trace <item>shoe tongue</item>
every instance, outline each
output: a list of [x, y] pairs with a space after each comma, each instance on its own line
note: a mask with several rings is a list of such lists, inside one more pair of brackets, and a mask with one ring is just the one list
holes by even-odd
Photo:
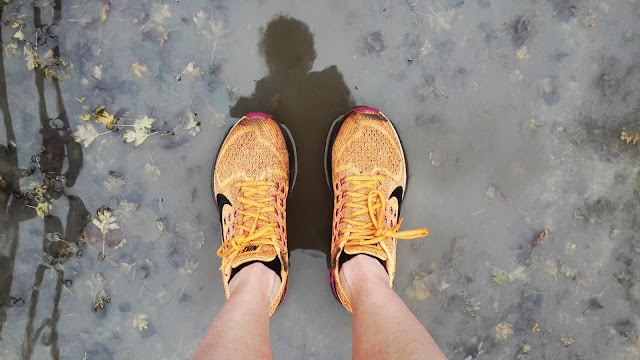
[[248, 262], [253, 261], [269, 262], [275, 259], [278, 255], [278, 253], [273, 245], [267, 244], [263, 245], [252, 245], [247, 247], [239, 254], [236, 257], [232, 263], [232, 268], [236, 268], [238, 266]]
[[359, 254], [363, 253], [377, 258], [383, 261], [386, 261], [388, 257], [387, 253], [382, 248], [379, 244], [371, 245], [346, 244], [343, 250], [346, 254], [353, 255]]

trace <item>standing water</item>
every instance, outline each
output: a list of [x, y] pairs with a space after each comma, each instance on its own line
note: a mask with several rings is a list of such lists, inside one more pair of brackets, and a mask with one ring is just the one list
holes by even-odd
[[251, 111], [269, 112], [291, 130], [298, 148], [299, 176], [289, 203], [290, 288], [286, 300], [271, 319], [271, 338], [276, 359], [351, 358], [351, 317], [332, 296], [326, 269], [332, 202], [323, 171], [324, 144], [332, 120], [356, 104], [378, 107], [395, 123], [408, 157], [409, 181], [403, 208], [406, 229], [428, 226], [428, 238], [399, 242], [395, 289], [450, 359], [640, 359], [640, 58], [640, 0], [478, 0], [303, 2], [276, 0], [246, 1], [134, 1], [0, 0], [0, 304], [0, 359], [183, 359], [191, 356], [224, 299], [216, 250], [220, 244], [218, 214], [211, 197], [211, 168], [223, 137], [236, 119]]

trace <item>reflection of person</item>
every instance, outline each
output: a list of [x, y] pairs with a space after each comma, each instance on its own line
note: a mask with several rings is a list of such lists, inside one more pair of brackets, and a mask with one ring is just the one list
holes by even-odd
[[[313, 36], [307, 25], [293, 18], [281, 16], [270, 21], [263, 33], [259, 48], [268, 68], [268, 75], [256, 83], [255, 91], [250, 97], [240, 98], [230, 112], [232, 116], [238, 118], [250, 112], [267, 112], [284, 125], [289, 128], [297, 142], [297, 154], [299, 161], [299, 173], [296, 183], [296, 193], [301, 195], [291, 199], [288, 205], [291, 225], [289, 231], [292, 248], [313, 248], [328, 253], [327, 240], [330, 236], [330, 196], [322, 170], [323, 154], [325, 143], [324, 135], [328, 131], [330, 123], [353, 106], [350, 92], [336, 66], [332, 66], [318, 72], [311, 71], [316, 56]], [[313, 204], [313, 209], [309, 209], [309, 204]]]
[[[66, 197], [69, 209], [64, 226], [59, 217], [48, 215], [44, 217], [44, 234], [59, 233], [67, 242], [53, 241], [48, 236], [43, 236], [42, 247], [43, 252], [55, 258], [65, 253], [66, 244], [77, 242], [80, 231], [87, 222], [88, 213], [80, 197], [64, 194], [64, 189], [73, 187], [81, 171], [83, 159], [81, 145], [75, 142], [71, 136], [59, 82], [55, 77], [45, 82], [45, 73], [41, 67], [34, 70], [35, 85], [38, 95], [39, 133], [42, 139], [42, 146], [30, 170], [20, 170], [18, 162], [18, 153], [7, 94], [7, 86], [4, 75], [3, 55], [0, 50], [0, 109], [4, 122], [7, 146], [0, 145], [0, 214], [0, 267], [0, 335], [6, 318], [6, 309], [18, 300], [29, 306], [29, 310], [21, 356], [25, 359], [31, 358], [36, 344], [42, 339], [43, 330], [47, 330], [48, 334], [46, 342], [54, 359], [59, 357], [57, 325], [60, 317], [59, 306], [63, 286], [64, 272], [56, 267], [55, 271], [59, 281], [56, 282], [51, 313], [40, 325], [36, 321], [38, 312], [39, 295], [45, 272], [50, 266], [39, 264], [35, 270], [35, 279], [28, 299], [19, 299], [11, 297], [14, 265], [18, 247], [20, 222], [36, 217], [35, 205], [44, 199], [31, 198], [20, 192], [20, 177], [31, 175], [37, 169], [39, 178], [34, 178], [45, 192], [46, 201], [53, 202]], [[52, 84], [55, 95], [55, 110], [47, 109], [45, 84]], [[41, 23], [41, 9], [37, 6], [33, 6], [34, 29], [40, 31], [48, 25]], [[61, 13], [61, 1], [57, 0], [52, 3], [54, 10], [51, 25], [58, 23]], [[55, 45], [51, 49], [53, 56], [60, 57], [59, 45], [52, 41]], [[2, 5], [0, 5], [0, 18], [2, 13]], [[49, 116], [50, 112], [58, 115]]]
[[[362, 107], [353, 109], [336, 122], [330, 133], [326, 155], [334, 197], [330, 268], [330, 281], [334, 294], [353, 315], [353, 356], [358, 359], [444, 359], [444, 356], [429, 334], [391, 287], [395, 276], [397, 239], [408, 239], [427, 235], [427, 229], [398, 231], [402, 220], [398, 216], [406, 185], [406, 165], [400, 141], [390, 121], [377, 109]], [[212, 180], [215, 199], [220, 211], [223, 242], [217, 253], [222, 257], [221, 271], [227, 300], [212, 322], [193, 359], [238, 359], [273, 358], [269, 337], [269, 318], [287, 294], [289, 265], [287, 245], [287, 196], [292, 185], [291, 139], [270, 116], [263, 113], [251, 113], [241, 119], [231, 130], [218, 153]], [[310, 202], [306, 208], [315, 207]]]

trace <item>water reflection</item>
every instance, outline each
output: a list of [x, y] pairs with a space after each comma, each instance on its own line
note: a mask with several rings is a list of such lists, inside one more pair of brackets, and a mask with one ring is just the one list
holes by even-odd
[[269, 22], [262, 36], [259, 48], [270, 73], [256, 83], [255, 91], [250, 97], [240, 98], [230, 112], [232, 117], [240, 117], [249, 112], [267, 112], [290, 129], [294, 137], [297, 148], [299, 171], [295, 188], [288, 201], [288, 236], [290, 251], [299, 248], [310, 248], [320, 250], [328, 254], [330, 243], [332, 200], [325, 178], [323, 166], [324, 147], [328, 130], [333, 120], [353, 107], [353, 100], [341, 74], [335, 65], [318, 72], [311, 71], [316, 55], [313, 35], [306, 24], [298, 20], [284, 16], [278, 16]]
[[[9, 104], [3, 55], [0, 51], [0, 103], [6, 136], [6, 146], [0, 144], [0, 337], [7, 318], [7, 313], [13, 306], [28, 305], [28, 316], [21, 350], [23, 359], [29, 359], [33, 356], [34, 348], [39, 341], [50, 348], [50, 356], [55, 359], [59, 358], [58, 338], [59, 306], [63, 285], [68, 284], [63, 267], [55, 264], [63, 263], [74, 254], [72, 247], [78, 246], [80, 231], [88, 221], [89, 213], [79, 197], [66, 194], [66, 189], [73, 187], [81, 171], [83, 159], [81, 145], [75, 142], [72, 137], [59, 83], [54, 70], [47, 72], [47, 67], [36, 67], [34, 73], [40, 129], [30, 129], [33, 134], [38, 133], [42, 140], [42, 148], [31, 156], [31, 163], [28, 169], [21, 169], [18, 162], [18, 153], [20, 146], [16, 141]], [[16, 295], [19, 290], [12, 289], [14, 265], [19, 242], [31, 239], [19, 239], [19, 227], [21, 222], [37, 217], [38, 211], [43, 215], [44, 236], [42, 242], [43, 262], [35, 265], [35, 278], [28, 294]], [[60, 21], [62, 12], [61, 0], [50, 2], [53, 7], [53, 17], [49, 24], [41, 22], [41, 7], [33, 6], [33, 27], [25, 26], [26, 31], [33, 32], [36, 44], [24, 44], [35, 47], [46, 44], [56, 60], [61, 56], [57, 37], [49, 33], [49, 29]], [[41, 287], [46, 269], [53, 269], [57, 279], [53, 293], [51, 313], [40, 322], [37, 318]], [[69, 206], [65, 228], [59, 218], [50, 214], [46, 205], [66, 199]], [[55, 109], [48, 109], [45, 94], [48, 86], [53, 87]], [[1, 18], [4, 5], [0, 5]], [[0, 25], [0, 39], [2, 39], [2, 27]], [[59, 66], [55, 60], [52, 66]]]

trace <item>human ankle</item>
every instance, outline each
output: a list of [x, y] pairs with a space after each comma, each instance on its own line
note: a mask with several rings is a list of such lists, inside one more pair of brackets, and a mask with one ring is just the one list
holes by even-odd
[[343, 287], [349, 299], [353, 301], [354, 296], [358, 296], [360, 292], [368, 286], [372, 286], [383, 285], [388, 286], [389, 282], [389, 277], [386, 271], [382, 265], [377, 259], [367, 255], [361, 254], [354, 257], [343, 264], [339, 272], [340, 280]]
[[280, 277], [276, 273], [261, 262], [255, 262], [240, 270], [229, 283], [229, 290], [231, 297], [248, 296], [261, 298], [268, 302], [269, 307], [278, 293], [281, 285]]

